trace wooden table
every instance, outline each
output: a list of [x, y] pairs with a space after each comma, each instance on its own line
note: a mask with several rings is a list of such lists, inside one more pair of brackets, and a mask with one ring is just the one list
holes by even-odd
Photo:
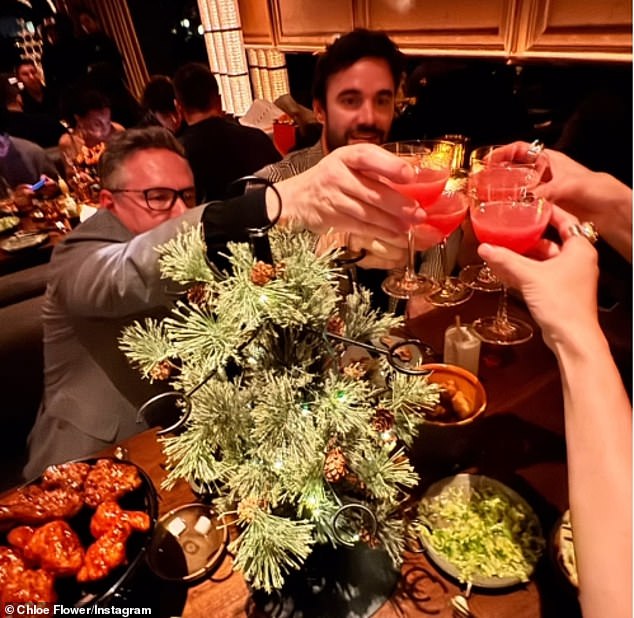
[[[490, 398], [485, 416], [462, 432], [422, 432], [411, 455], [422, 478], [422, 490], [438, 478], [464, 470], [480, 472], [496, 478], [518, 491], [536, 510], [548, 537], [557, 518], [567, 508], [567, 491], [562, 396], [555, 359], [543, 343], [539, 331], [529, 343], [511, 348], [483, 347], [480, 376]], [[549, 557], [545, 555], [537, 568], [534, 579], [527, 585], [501, 591], [475, 591], [469, 602], [477, 618], [503, 618], [574, 617], [580, 615], [575, 596], [566, 587]], [[231, 571], [231, 558], [227, 555], [212, 578], [186, 589], [155, 582], [146, 583], [148, 594], [161, 595], [172, 602], [167, 616], [233, 618], [261, 615], [251, 602], [247, 586], [241, 575]], [[460, 588], [445, 577], [421, 554], [406, 553], [401, 580], [390, 600], [374, 615], [378, 618], [409, 616], [432, 616], [450, 618], [449, 600]], [[477, 293], [473, 300], [457, 308], [437, 310], [409, 319], [407, 328], [411, 334], [419, 336], [437, 350], [441, 350], [444, 329], [452, 323], [456, 313], [460, 313], [464, 323], [496, 309], [498, 295]], [[163, 459], [152, 430], [125, 441], [130, 458], [148, 472], [158, 488], [165, 475], [162, 465]], [[161, 491], [160, 511], [165, 512], [176, 506], [193, 500], [193, 494], [183, 481], [170, 491]], [[511, 301], [510, 311], [530, 321], [526, 311]]]

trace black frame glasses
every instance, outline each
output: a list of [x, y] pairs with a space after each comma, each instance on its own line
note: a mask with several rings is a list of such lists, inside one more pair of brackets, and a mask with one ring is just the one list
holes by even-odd
[[178, 190], [167, 187], [154, 187], [143, 190], [125, 189], [107, 189], [112, 193], [139, 193], [143, 194], [147, 207], [153, 211], [170, 211], [179, 197], [188, 207], [194, 207], [196, 204], [196, 196], [195, 189], [193, 186]]

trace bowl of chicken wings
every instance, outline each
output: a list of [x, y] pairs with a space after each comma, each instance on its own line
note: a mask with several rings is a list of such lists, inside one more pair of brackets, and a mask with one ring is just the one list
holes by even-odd
[[132, 576], [142, 561], [151, 539], [158, 512], [156, 491], [148, 475], [135, 464], [113, 458], [99, 458], [65, 463], [48, 467], [40, 477], [0, 499], [0, 607], [7, 603], [41, 602], [77, 606], [107, 603]]

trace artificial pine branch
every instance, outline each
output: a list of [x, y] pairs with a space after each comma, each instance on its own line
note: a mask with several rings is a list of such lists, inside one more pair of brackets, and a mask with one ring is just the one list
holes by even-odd
[[139, 369], [143, 376], [151, 379], [151, 371], [157, 363], [176, 356], [175, 350], [168, 336], [168, 330], [165, 324], [147, 317], [142, 325], [137, 323], [125, 328], [118, 341], [120, 349], [127, 355], [130, 362]]
[[206, 249], [203, 236], [202, 225], [191, 226], [183, 223], [183, 232], [157, 248], [159, 255], [159, 267], [163, 278], [168, 278], [183, 285], [195, 282], [202, 282], [213, 283], [217, 278], [212, 271], [206, 257]]
[[242, 571], [247, 579], [257, 588], [263, 588], [268, 592], [283, 585], [285, 574], [294, 569], [299, 569], [312, 550], [313, 541], [313, 526], [304, 520], [294, 521], [268, 513], [257, 507], [251, 512], [251, 521], [247, 521], [243, 533], [230, 545], [230, 551], [235, 552], [234, 567]]

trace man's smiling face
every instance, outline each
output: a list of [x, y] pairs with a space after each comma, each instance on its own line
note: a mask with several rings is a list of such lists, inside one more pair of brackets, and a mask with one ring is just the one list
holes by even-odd
[[360, 60], [349, 67], [329, 76], [326, 89], [326, 108], [324, 109], [318, 101], [314, 100], [314, 106], [317, 116], [324, 124], [323, 144], [325, 152], [330, 152], [341, 146], [362, 142], [381, 144], [385, 142], [394, 117], [395, 93], [396, 88], [387, 62], [379, 58], [368, 57]]

